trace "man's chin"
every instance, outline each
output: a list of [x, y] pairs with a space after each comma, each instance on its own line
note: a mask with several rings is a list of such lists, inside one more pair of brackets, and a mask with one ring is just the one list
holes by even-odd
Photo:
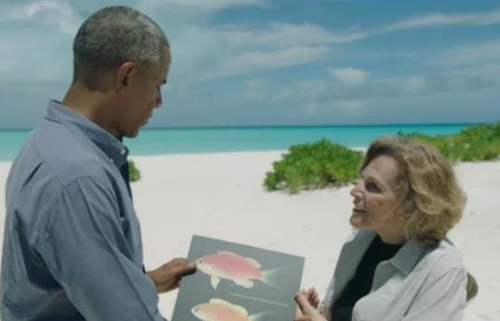
[[136, 128], [138, 129], [134, 129], [133, 131], [129, 131], [125, 133], [124, 134], [123, 136], [130, 139], [136, 138], [139, 134], [140, 132], [140, 128]]

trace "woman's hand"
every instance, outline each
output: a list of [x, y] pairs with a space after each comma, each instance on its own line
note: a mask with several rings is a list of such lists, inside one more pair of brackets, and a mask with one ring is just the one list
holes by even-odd
[[313, 287], [311, 287], [306, 293], [305, 291], [305, 295], [308, 301], [311, 305], [312, 306], [317, 309], [319, 305], [320, 301], [319, 295], [315, 288]]
[[297, 311], [296, 312], [295, 321], [328, 321], [317, 309], [319, 302], [319, 298], [318, 294], [314, 288], [310, 288], [307, 292], [303, 290], [297, 293], [295, 299], [298, 305]]

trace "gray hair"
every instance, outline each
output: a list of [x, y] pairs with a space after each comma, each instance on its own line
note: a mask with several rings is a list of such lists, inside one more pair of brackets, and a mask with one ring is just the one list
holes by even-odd
[[161, 64], [162, 50], [169, 45], [166, 35], [154, 21], [142, 13], [132, 8], [124, 6], [111, 6], [99, 10], [86, 19], [78, 30], [73, 43], [74, 65], [73, 84], [80, 81], [90, 90], [104, 90], [106, 86], [102, 78], [105, 74], [117, 68], [126, 61], [132, 61], [137, 64], [140, 71], [146, 71]]

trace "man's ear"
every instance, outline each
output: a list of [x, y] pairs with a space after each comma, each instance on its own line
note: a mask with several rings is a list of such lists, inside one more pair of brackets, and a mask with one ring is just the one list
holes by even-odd
[[117, 69], [115, 81], [115, 86], [117, 93], [121, 93], [126, 89], [130, 82], [129, 79], [130, 75], [135, 71], [136, 67], [136, 65], [132, 62], [125, 62]]

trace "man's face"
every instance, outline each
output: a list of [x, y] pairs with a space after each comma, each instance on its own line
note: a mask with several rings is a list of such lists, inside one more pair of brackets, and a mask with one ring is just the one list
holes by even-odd
[[137, 69], [132, 71], [127, 77], [126, 82], [126, 89], [120, 99], [117, 118], [117, 123], [118, 130], [121, 136], [132, 138], [137, 136], [141, 127], [145, 125], [153, 114], [154, 109], [160, 107], [162, 103], [161, 86], [166, 83], [171, 60], [170, 50], [166, 47], [163, 50], [161, 63], [159, 68], [152, 68], [141, 73]]

